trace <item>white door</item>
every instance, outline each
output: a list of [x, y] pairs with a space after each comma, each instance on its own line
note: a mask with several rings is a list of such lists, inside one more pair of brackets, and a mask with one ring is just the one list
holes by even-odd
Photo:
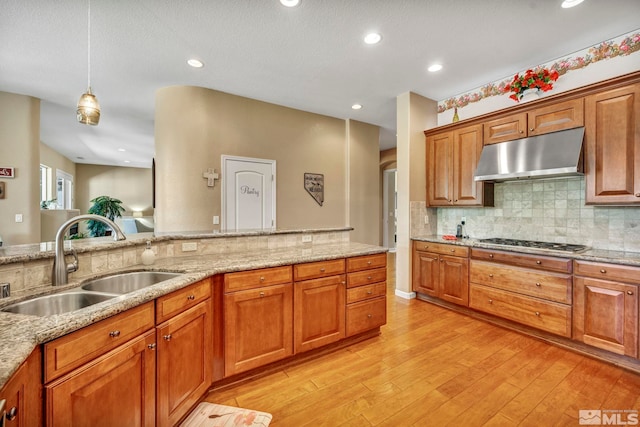
[[58, 209], [73, 209], [73, 176], [67, 172], [57, 169], [56, 172], [56, 183], [57, 201], [57, 205]]
[[226, 230], [243, 230], [275, 228], [275, 174], [276, 170], [275, 160], [270, 160], [228, 156], [222, 155], [222, 228]]

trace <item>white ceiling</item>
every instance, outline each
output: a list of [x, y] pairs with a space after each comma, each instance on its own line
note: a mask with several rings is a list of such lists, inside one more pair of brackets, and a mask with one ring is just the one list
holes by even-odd
[[[349, 118], [381, 126], [381, 149], [395, 147], [396, 97], [409, 90], [435, 100], [445, 99], [523, 70], [640, 28], [640, 0], [589, 0], [571, 9], [561, 9], [559, 0], [303, 0], [297, 8], [285, 8], [276, 0], [93, 0], [91, 4], [91, 84], [103, 110], [98, 127], [77, 124], [75, 116], [76, 102], [87, 86], [87, 0], [0, 0], [0, 91], [30, 95], [41, 99], [41, 141], [76, 162], [127, 166], [150, 167], [153, 150], [153, 129], [155, 90], [170, 85], [196, 85], [342, 119]], [[383, 39], [378, 45], [365, 45], [362, 40], [369, 31], [381, 32]], [[196, 56], [206, 64], [201, 70], [188, 67], [185, 60]], [[427, 73], [426, 67], [440, 61], [445, 68], [437, 73]], [[358, 112], [350, 108], [355, 102], [364, 105]]]

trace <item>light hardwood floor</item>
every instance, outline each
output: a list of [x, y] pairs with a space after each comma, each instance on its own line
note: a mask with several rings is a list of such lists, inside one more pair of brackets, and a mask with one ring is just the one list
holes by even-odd
[[[640, 376], [616, 367], [496, 326], [417, 300], [406, 300], [394, 296], [393, 273], [388, 284], [388, 321], [380, 336], [293, 367], [286, 368], [247, 383], [209, 393], [205, 401], [269, 412], [273, 415], [272, 427], [307, 426], [507, 426], [578, 426], [578, 410], [640, 410]], [[395, 255], [389, 254], [389, 272], [393, 271]]]

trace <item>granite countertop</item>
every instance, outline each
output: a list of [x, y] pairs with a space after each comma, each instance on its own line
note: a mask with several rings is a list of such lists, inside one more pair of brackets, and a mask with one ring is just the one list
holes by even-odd
[[440, 235], [427, 235], [423, 236], [413, 236], [411, 240], [442, 243], [454, 245], [499, 250], [513, 252], [553, 256], [595, 262], [601, 262], [619, 264], [634, 266], [640, 266], [640, 253], [636, 252], [629, 252], [594, 249], [589, 249], [583, 252], [576, 253], [556, 250], [492, 244], [481, 242], [477, 239], [469, 238], [453, 240], [446, 240]]
[[[299, 245], [299, 246], [267, 250], [263, 249], [236, 253], [229, 253], [222, 256], [204, 255], [159, 259], [151, 266], [136, 266], [120, 270], [109, 271], [110, 274], [126, 271], [145, 270], [183, 272], [183, 275], [137, 291], [99, 303], [77, 311], [52, 316], [42, 317], [10, 313], [0, 311], [0, 340], [3, 344], [0, 348], [0, 389], [37, 345], [44, 343], [116, 314], [184, 287], [199, 280], [216, 274], [317, 261], [380, 253], [387, 252], [387, 248], [351, 242]], [[77, 281], [64, 286], [52, 288], [52, 290], [60, 292], [80, 286], [83, 282]], [[14, 301], [9, 300], [2, 303], [3, 307]], [[83, 281], [91, 279], [85, 277]]]

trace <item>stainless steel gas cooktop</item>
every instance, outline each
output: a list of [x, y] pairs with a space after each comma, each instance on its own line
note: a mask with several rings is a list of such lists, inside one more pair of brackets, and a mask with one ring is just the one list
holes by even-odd
[[500, 245], [513, 246], [544, 249], [578, 253], [590, 248], [584, 245], [560, 243], [547, 242], [523, 240], [500, 238], [487, 238], [477, 240], [483, 243], [488, 243]]

